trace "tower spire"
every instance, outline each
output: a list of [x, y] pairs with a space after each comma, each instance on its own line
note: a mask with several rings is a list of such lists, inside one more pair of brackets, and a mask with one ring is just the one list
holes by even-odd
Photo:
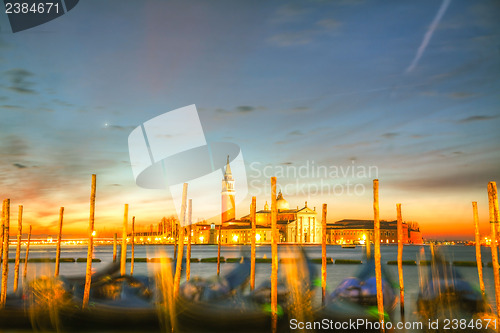
[[229, 161], [229, 154], [227, 157], [227, 161], [226, 166], [225, 175], [229, 176], [233, 175], [232, 174]]

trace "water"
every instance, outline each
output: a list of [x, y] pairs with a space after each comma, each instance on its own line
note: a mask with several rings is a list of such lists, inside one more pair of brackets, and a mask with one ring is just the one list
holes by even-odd
[[[419, 287], [419, 271], [426, 268], [421, 266], [403, 266], [404, 272], [406, 321], [418, 321], [414, 312], [416, 299]], [[327, 287], [331, 292], [343, 279], [355, 275], [361, 265], [334, 265], [327, 265]], [[165, 255], [173, 258], [173, 245], [135, 245], [135, 258], [156, 258]], [[486, 263], [491, 261], [491, 255], [490, 248], [482, 247], [482, 254], [483, 268], [486, 293], [490, 303], [495, 309], [493, 272], [491, 267], [487, 267]], [[475, 261], [475, 246], [442, 246], [441, 248], [447, 255], [448, 261]], [[331, 245], [327, 247], [327, 256], [336, 259], [351, 259], [364, 260], [364, 247], [359, 246], [354, 249], [343, 249], [339, 246]], [[385, 245], [381, 247], [382, 264], [386, 270], [392, 273], [393, 279], [397, 284], [397, 266], [385, 263], [397, 259], [397, 246]], [[113, 246], [95, 246], [94, 257], [103, 260], [99, 263], [93, 263], [93, 269], [98, 270], [112, 261]], [[52, 275], [54, 270], [54, 263], [28, 263], [28, 280], [41, 275]], [[191, 276], [210, 277], [216, 275], [216, 263], [191, 263]], [[421, 253], [425, 255], [426, 259], [430, 260], [430, 250], [428, 246], [404, 246], [403, 260], [418, 260]], [[64, 263], [60, 263], [60, 274], [70, 276], [84, 276], [86, 267], [85, 263]], [[85, 258], [87, 253], [87, 245], [62, 246], [61, 258]], [[192, 258], [205, 258], [217, 256], [217, 245], [192, 245]], [[55, 258], [56, 246], [42, 246], [30, 245], [30, 258]], [[250, 246], [234, 245], [236, 246], [222, 246], [221, 255], [226, 258], [239, 258], [243, 252], [250, 253]], [[159, 263], [134, 263], [134, 275], [154, 275]], [[479, 286], [477, 267], [457, 267], [465, 279], [475, 286]], [[269, 278], [271, 271], [271, 265], [266, 263], [257, 263], [256, 268], [256, 287], [261, 282]], [[271, 259], [271, 247], [267, 245], [257, 246], [256, 254], [257, 258], [267, 257]], [[304, 246], [309, 258], [321, 258], [321, 246]], [[13, 289], [14, 263], [9, 263], [9, 290]], [[234, 268], [238, 264], [228, 263], [221, 263], [221, 270], [222, 275]], [[280, 257], [283, 257], [290, 245], [279, 245]], [[320, 303], [321, 292], [318, 288], [315, 298], [316, 305]], [[9, 258], [15, 258], [15, 247], [11, 247], [9, 251]], [[130, 272], [130, 263], [127, 263], [127, 272]], [[128, 246], [128, 258], [132, 254]], [[24, 246], [20, 258], [24, 258]], [[322, 265], [317, 265], [318, 274]], [[22, 262], [19, 275], [22, 275]], [[400, 310], [396, 308], [396, 316]]]

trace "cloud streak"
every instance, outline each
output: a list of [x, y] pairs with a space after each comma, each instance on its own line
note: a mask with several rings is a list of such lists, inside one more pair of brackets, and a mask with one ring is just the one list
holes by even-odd
[[472, 122], [481, 121], [490, 120], [498, 118], [498, 116], [480, 115], [474, 115], [476, 116], [472, 116], [459, 120], [458, 123], [468, 123]]
[[419, 47], [415, 56], [410, 66], [406, 69], [406, 73], [409, 73], [414, 70], [428, 45], [431, 39], [433, 34], [437, 27], [440, 21], [444, 15], [448, 7], [452, 0], [443, 0], [442, 4], [427, 31], [420, 46]]

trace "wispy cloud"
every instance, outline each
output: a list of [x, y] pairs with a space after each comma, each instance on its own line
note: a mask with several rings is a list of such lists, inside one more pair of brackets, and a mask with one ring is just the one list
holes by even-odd
[[397, 136], [399, 136], [399, 133], [393, 132], [387, 132], [389, 133], [385, 133], [381, 135], [383, 137], [387, 139], [391, 139]]
[[474, 115], [476, 116], [472, 116], [459, 120], [458, 123], [466, 123], [480, 121], [490, 120], [498, 118], [498, 116], [482, 115]]
[[11, 86], [7, 86], [9, 90], [19, 93], [28, 94], [36, 94], [35, 90], [31, 89], [31, 86], [34, 84], [27, 79], [34, 76], [34, 74], [26, 70], [18, 68], [14, 68], [3, 73], [8, 77]]
[[19, 169], [23, 169], [28, 167], [27, 166], [23, 164], [19, 163], [15, 163], [12, 165]]
[[415, 56], [412, 62], [406, 70], [407, 74], [408, 73], [414, 70], [428, 45], [431, 39], [433, 34], [437, 27], [440, 21], [444, 15], [448, 7], [452, 0], [443, 0], [443, 1], [437, 13], [427, 31], [420, 46], [419, 47]]

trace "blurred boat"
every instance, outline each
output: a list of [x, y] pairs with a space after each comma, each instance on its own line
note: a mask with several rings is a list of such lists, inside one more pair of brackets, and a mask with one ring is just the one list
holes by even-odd
[[[244, 258], [242, 263], [226, 276], [210, 280], [197, 278], [191, 280], [182, 285], [180, 296], [177, 303], [177, 318], [181, 328], [189, 330], [226, 332], [245, 331], [269, 331], [272, 323], [270, 302], [271, 296], [271, 280], [265, 281], [254, 290], [248, 293], [243, 292], [250, 274], [250, 262], [249, 258]], [[278, 327], [288, 325], [286, 315], [291, 304], [291, 291], [288, 284], [282, 280], [278, 282], [278, 310], [279, 314]], [[308, 267], [310, 280], [307, 286], [312, 286], [312, 282], [316, 276], [314, 266], [309, 264], [304, 251], [298, 262], [306, 263]]]
[[[40, 277], [28, 283], [22, 288], [18, 289], [17, 293], [11, 293], [6, 296], [6, 303], [4, 308], [0, 310], [0, 321], [2, 328], [21, 329], [57, 329], [60, 324], [60, 313], [66, 309], [74, 309], [72, 290], [79, 288], [85, 284], [85, 277], [80, 276], [74, 277], [67, 277], [61, 276], [57, 278], [53, 277]], [[93, 274], [91, 288], [108, 280], [119, 270], [119, 263], [112, 263], [101, 270]]]
[[356, 245], [354, 244], [343, 244], [342, 243], [341, 248], [345, 248], [349, 249], [356, 248]]
[[[482, 332], [495, 331], [494, 325], [498, 325], [498, 319], [494, 315], [491, 307], [484, 296], [479, 289], [474, 287], [464, 279], [457, 269], [444, 259], [443, 255], [436, 251], [431, 262], [430, 268], [427, 274], [421, 272], [420, 281], [420, 288], [417, 300], [417, 308], [418, 314], [424, 323], [437, 320], [440, 322], [437, 330], [428, 327], [427, 332], [439, 332], [450, 331], [444, 327], [448, 321], [448, 328], [454, 327], [454, 320], [459, 326], [461, 322], [466, 324], [459, 327], [461, 332]], [[476, 321], [480, 319], [481, 325]]]
[[[375, 271], [375, 262], [371, 258], [363, 267], [355, 277], [344, 279], [337, 287], [327, 298], [324, 306], [317, 310], [315, 316], [316, 320], [328, 319], [337, 322], [342, 322], [362, 320], [370, 322], [377, 322], [379, 319], [377, 303], [377, 297]], [[390, 275], [382, 268], [382, 285], [384, 305], [384, 316], [386, 321], [391, 318], [398, 301]], [[365, 331], [371, 331], [371, 330], [365, 327]], [[378, 328], [373, 331], [380, 331]]]

